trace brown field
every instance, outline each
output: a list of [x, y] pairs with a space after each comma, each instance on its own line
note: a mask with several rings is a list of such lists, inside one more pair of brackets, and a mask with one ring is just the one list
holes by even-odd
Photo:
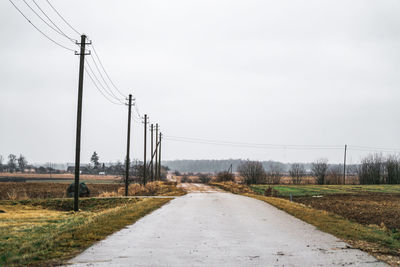
[[[4, 182], [0, 184], [0, 200], [20, 200], [25, 199], [48, 198], [66, 198], [66, 191], [69, 183], [53, 183], [31, 182], [27, 183], [19, 182]], [[160, 182], [150, 182], [144, 186], [137, 184], [131, 184], [129, 187], [129, 196], [150, 195], [181, 195], [186, 193], [181, 189], [176, 187], [176, 183]], [[101, 184], [87, 184], [90, 191], [90, 197], [105, 197], [124, 196], [124, 185], [115, 183], [113, 184], [99, 183]]]
[[295, 197], [294, 201], [310, 206], [316, 209], [329, 211], [344, 217], [350, 220], [366, 225], [373, 224], [391, 229], [400, 229], [400, 194], [370, 193], [364, 193], [362, 194], [341, 194], [325, 195], [318, 197]]
[[[48, 178], [61, 179], [59, 178], [66, 179], [74, 179], [74, 174], [70, 173], [55, 174], [51, 174], [27, 173], [0, 173], [0, 178], [8, 178], [12, 177], [23, 178]], [[97, 175], [81, 174], [80, 177], [81, 180], [116, 180], [116, 181], [120, 179], [120, 177], [115, 175]]]

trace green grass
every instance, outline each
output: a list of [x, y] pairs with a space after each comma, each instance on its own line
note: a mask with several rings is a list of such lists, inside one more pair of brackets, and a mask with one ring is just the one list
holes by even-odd
[[117, 199], [84, 199], [81, 203], [82, 211], [75, 213], [71, 211], [63, 211], [73, 200], [38, 200], [16, 201], [0, 201], [0, 209], [7, 213], [0, 213], [0, 266], [24, 266], [28, 265], [41, 266], [48, 266], [60, 264], [106, 236], [134, 222], [145, 215], [167, 203], [171, 199]]
[[[359, 193], [371, 192], [380, 193], [400, 193], [400, 185], [271, 185], [272, 188], [278, 191], [279, 196], [288, 197], [291, 193], [293, 197], [294, 196], [309, 196], [329, 194], [336, 194]], [[256, 192], [263, 194], [264, 190], [270, 185], [252, 185], [251, 188]]]

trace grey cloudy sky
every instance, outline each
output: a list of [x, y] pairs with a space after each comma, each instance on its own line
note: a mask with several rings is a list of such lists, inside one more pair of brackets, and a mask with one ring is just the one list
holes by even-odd
[[[72, 25], [89, 36], [113, 80], [125, 94], [134, 93], [141, 113], [149, 113], [151, 122], [159, 122], [165, 135], [248, 143], [312, 145], [352, 145], [378, 147], [400, 148], [398, 104], [400, 95], [400, 1], [325, 1], [205, 0], [197, 1], [177, 0], [105, 1], [51, 0]], [[74, 158], [78, 67], [78, 57], [43, 38], [13, 7], [9, 1], [0, 1], [0, 31], [2, 38], [0, 45], [0, 155], [24, 153], [30, 162], [73, 162]], [[95, 149], [103, 162], [123, 159], [125, 153], [127, 107], [109, 104], [85, 77], [82, 141], [82, 160], [87, 161]], [[238, 158], [307, 162], [324, 156], [334, 163], [342, 160], [343, 151], [334, 149], [308, 150], [253, 148], [189, 143], [165, 140], [163, 147], [163, 159]], [[133, 157], [142, 158], [143, 126], [133, 123]], [[64, 44], [72, 46], [67, 40], [52, 32], [29, 11], [22, 0], [13, 0], [37, 25]], [[36, 0], [65, 31], [79, 39], [51, 10], [45, 0]], [[368, 152], [349, 150], [350, 161], [355, 162]]]

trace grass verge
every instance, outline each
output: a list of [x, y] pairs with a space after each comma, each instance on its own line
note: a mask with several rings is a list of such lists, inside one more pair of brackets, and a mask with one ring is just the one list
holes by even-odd
[[276, 190], [279, 196], [285, 197], [289, 197], [290, 194], [295, 197], [298, 196], [310, 196], [332, 194], [338, 194], [373, 193], [400, 193], [400, 185], [251, 185], [251, 189], [258, 193], [264, 194], [265, 189], [271, 186], [274, 190]]
[[263, 196], [253, 191], [248, 186], [247, 190], [244, 185], [239, 185], [232, 183], [211, 183], [213, 185], [225, 190], [257, 199], [268, 203], [306, 222], [315, 226], [320, 230], [333, 235], [345, 241], [354, 247], [365, 251], [373, 255], [377, 258], [393, 266], [400, 266], [400, 238], [399, 234], [389, 230], [384, 227], [380, 227], [376, 225], [363, 225], [349, 220], [334, 213], [322, 210], [318, 210], [299, 203], [291, 202], [289, 200], [280, 198]]
[[0, 201], [0, 209], [6, 213], [0, 213], [0, 266], [23, 266], [27, 265], [34, 266], [52, 266], [60, 264], [77, 254], [94, 243], [119, 230], [170, 201], [172, 199], [138, 199], [130, 198], [128, 199], [86, 199], [87, 203], [82, 206], [83, 211], [76, 213], [63, 211], [63, 207], [57, 202], [42, 204], [46, 201], [26, 203], [7, 201]]

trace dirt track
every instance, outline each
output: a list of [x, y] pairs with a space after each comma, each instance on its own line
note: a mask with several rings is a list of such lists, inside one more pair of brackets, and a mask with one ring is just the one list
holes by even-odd
[[[191, 193], [173, 200], [168, 204], [143, 218], [136, 223], [118, 232], [88, 249], [70, 262], [75, 266], [351, 266], [387, 266], [361, 250], [350, 248], [347, 244], [332, 236], [317, 230], [312, 226], [301, 221], [263, 202], [247, 197], [221, 192], [203, 193], [214, 190], [203, 186], [198, 186], [202, 192]], [[190, 186], [190, 190], [195, 191], [195, 186]]]

